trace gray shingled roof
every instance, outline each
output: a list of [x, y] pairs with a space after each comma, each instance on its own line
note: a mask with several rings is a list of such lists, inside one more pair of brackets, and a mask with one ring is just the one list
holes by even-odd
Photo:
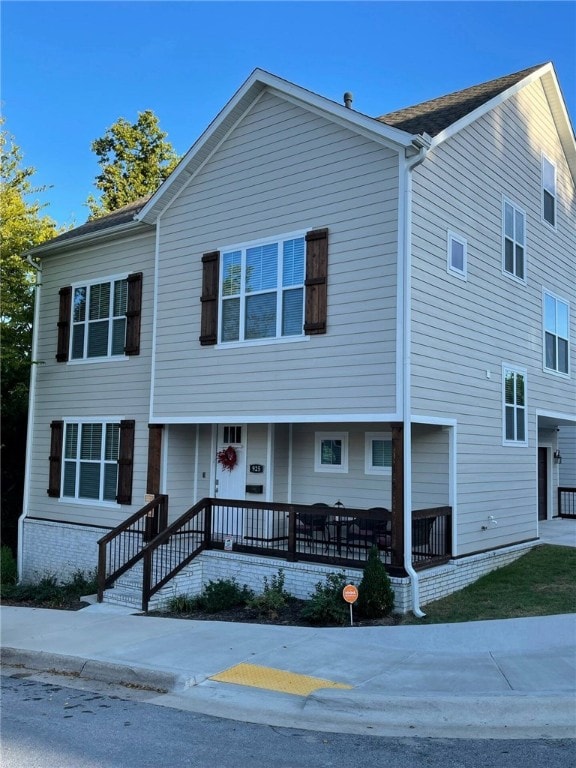
[[73, 239], [99, 231], [125, 224], [133, 221], [136, 214], [142, 209], [149, 199], [149, 197], [144, 197], [113, 212], [89, 221], [54, 238], [49, 241], [50, 245], [63, 242], [67, 240]]
[[416, 134], [426, 133], [433, 137], [440, 133], [451, 125], [514, 85], [544, 65], [537, 65], [524, 70], [408, 107], [403, 109], [388, 113], [375, 119], [386, 124], [409, 133]]

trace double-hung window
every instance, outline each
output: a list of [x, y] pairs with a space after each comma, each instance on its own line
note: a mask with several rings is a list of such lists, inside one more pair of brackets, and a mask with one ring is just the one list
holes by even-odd
[[527, 445], [527, 440], [527, 390], [526, 370], [503, 366], [503, 434], [505, 444]]
[[569, 304], [553, 294], [543, 291], [543, 319], [544, 341], [544, 369], [564, 374], [569, 374]]
[[105, 501], [115, 501], [117, 493], [120, 423], [93, 422], [91, 423], [69, 423], [65, 424], [62, 494], [63, 498]]
[[76, 360], [124, 355], [126, 335], [127, 278], [119, 278], [106, 281], [73, 286], [72, 307], [72, 334], [70, 359]]
[[365, 474], [391, 474], [392, 460], [392, 444], [391, 435], [384, 433], [366, 433], [365, 440]]
[[556, 166], [543, 155], [542, 158], [542, 215], [544, 220], [554, 228], [556, 224]]
[[306, 246], [304, 235], [296, 235], [273, 240], [244, 245], [222, 251], [222, 262], [220, 291], [221, 303], [221, 321], [219, 338], [221, 342], [233, 342], [298, 336], [303, 335], [303, 313]]
[[523, 281], [525, 280], [526, 264], [526, 247], [525, 212], [505, 198], [503, 204], [503, 269], [505, 273]]

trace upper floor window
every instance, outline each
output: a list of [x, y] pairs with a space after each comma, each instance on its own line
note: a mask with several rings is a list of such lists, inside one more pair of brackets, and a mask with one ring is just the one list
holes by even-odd
[[51, 427], [50, 466], [48, 495], [69, 500], [81, 500], [131, 504], [135, 422], [131, 420], [93, 419], [84, 422], [74, 419], [66, 421], [52, 421]]
[[391, 474], [392, 460], [392, 441], [390, 435], [385, 433], [366, 433], [365, 440], [365, 474]]
[[569, 374], [569, 303], [545, 291], [543, 295], [544, 357], [544, 365], [545, 369], [565, 374]]
[[304, 235], [256, 245], [241, 246], [222, 253], [220, 342], [229, 342], [303, 335], [303, 315], [305, 252]]
[[348, 437], [347, 433], [316, 433], [315, 440], [315, 471], [334, 472], [348, 472]]
[[544, 156], [542, 156], [542, 213], [544, 221], [554, 227], [556, 224], [556, 166]]
[[126, 355], [138, 355], [140, 350], [140, 323], [142, 296], [142, 273], [134, 273], [127, 276], [117, 276], [104, 280], [85, 282], [62, 288], [60, 294], [57, 351], [56, 360], [60, 362], [108, 358]]
[[77, 286], [73, 288], [71, 359], [77, 359], [123, 355], [126, 331], [127, 285], [126, 278], [106, 282]]
[[448, 242], [447, 265], [448, 271], [462, 278], [466, 279], [467, 269], [467, 243], [466, 239], [450, 231], [448, 231]]
[[522, 369], [514, 369], [503, 365], [503, 412], [504, 442], [527, 445], [527, 433], [526, 420], [527, 416], [526, 403], [526, 371]]
[[517, 278], [523, 281], [525, 280], [526, 258], [525, 250], [526, 244], [525, 221], [525, 212], [507, 199], [503, 200], [503, 268], [504, 272]]
[[204, 254], [202, 258], [202, 303], [200, 343], [205, 346], [219, 343], [251, 342], [260, 340], [302, 337], [306, 334], [326, 334], [327, 314], [327, 283], [328, 231], [324, 228], [240, 245]]

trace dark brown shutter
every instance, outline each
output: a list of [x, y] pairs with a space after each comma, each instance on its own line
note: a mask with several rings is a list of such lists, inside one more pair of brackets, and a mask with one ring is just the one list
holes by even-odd
[[51, 440], [49, 462], [49, 485], [47, 492], [50, 497], [59, 497], [61, 489], [61, 479], [62, 461], [63, 443], [64, 421], [53, 421], [50, 426], [51, 430]]
[[68, 361], [70, 332], [70, 322], [72, 291], [71, 285], [60, 289], [59, 294], [60, 299], [59, 308], [59, 312], [57, 346], [56, 360], [59, 362], [64, 362]]
[[137, 272], [129, 275], [127, 279], [127, 308], [126, 315], [127, 319], [126, 326], [126, 339], [124, 351], [126, 355], [136, 355], [140, 354], [140, 338], [141, 318], [142, 296], [142, 284], [143, 276], [142, 272]]
[[118, 482], [117, 495], [116, 499], [119, 504], [131, 504], [132, 496], [133, 461], [135, 424], [135, 420], [122, 420], [120, 424], [119, 456], [118, 463]]
[[201, 318], [201, 331], [199, 339], [201, 345], [213, 345], [217, 343], [218, 309], [219, 269], [219, 251], [203, 254], [202, 261], [203, 268], [202, 275]]
[[308, 232], [306, 236], [306, 277], [305, 312], [304, 333], [319, 334], [326, 333], [327, 311], [327, 278], [328, 256], [328, 229], [320, 229]]
[[162, 437], [164, 425], [158, 424], [149, 424], [148, 458], [147, 477], [146, 493], [156, 495], [160, 494], [161, 460]]

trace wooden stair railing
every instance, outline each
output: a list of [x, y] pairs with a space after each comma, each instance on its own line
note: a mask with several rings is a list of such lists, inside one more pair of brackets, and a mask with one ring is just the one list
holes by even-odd
[[134, 565], [142, 556], [142, 552], [147, 543], [151, 540], [166, 527], [168, 518], [168, 495], [162, 494], [157, 496], [151, 501], [101, 538], [98, 542], [98, 602], [102, 602], [104, 590], [112, 585], [116, 579]]
[[202, 551], [210, 548], [212, 524], [212, 498], [203, 498], [157, 535], [142, 551], [143, 566], [142, 609], [146, 613], [151, 597], [167, 583]]

